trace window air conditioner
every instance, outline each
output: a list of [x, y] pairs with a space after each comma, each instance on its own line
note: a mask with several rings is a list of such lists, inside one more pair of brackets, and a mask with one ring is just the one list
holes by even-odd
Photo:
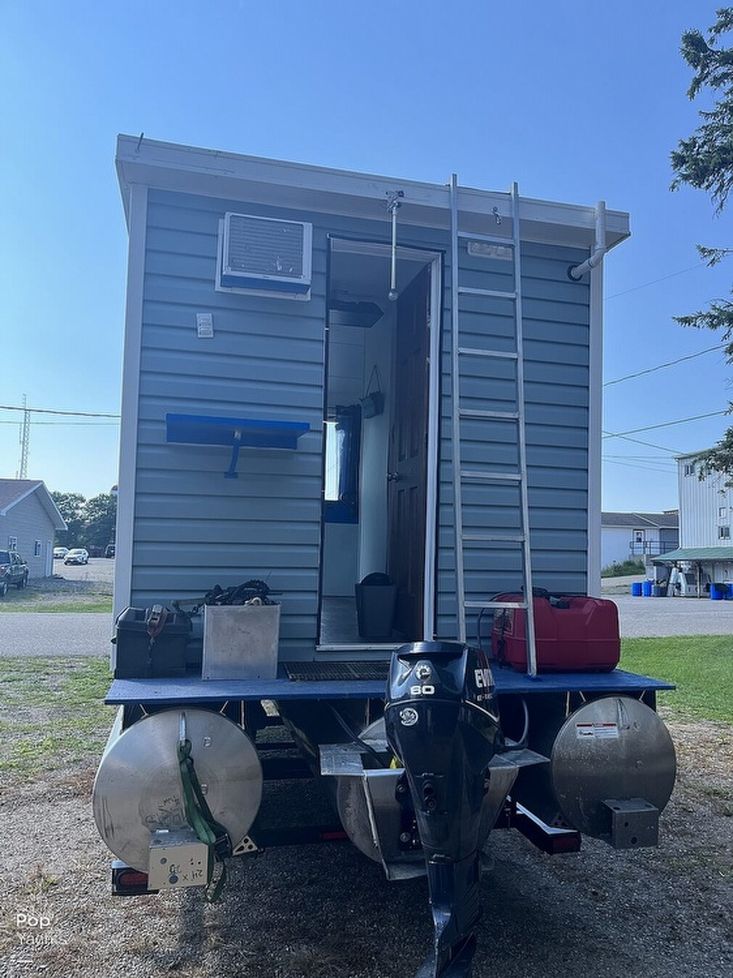
[[218, 290], [249, 294], [306, 300], [310, 299], [312, 255], [312, 227], [311, 223], [282, 220], [228, 212], [220, 223], [216, 286]]

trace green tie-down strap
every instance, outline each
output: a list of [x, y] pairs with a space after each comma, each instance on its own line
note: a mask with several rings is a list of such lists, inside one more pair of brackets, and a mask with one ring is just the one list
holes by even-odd
[[203, 793], [195, 769], [191, 754], [192, 744], [187, 738], [178, 744], [177, 752], [182, 784], [186, 818], [200, 841], [208, 846], [215, 858], [221, 861], [221, 871], [217, 880], [206, 887], [205, 897], [208, 902], [217, 902], [226, 880], [226, 865], [217, 851], [217, 843], [227, 839], [226, 829], [214, 819]]

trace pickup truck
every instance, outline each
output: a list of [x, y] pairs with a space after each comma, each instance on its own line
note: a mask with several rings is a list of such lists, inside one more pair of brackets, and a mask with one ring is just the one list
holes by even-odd
[[6, 596], [9, 585], [15, 585], [19, 590], [26, 586], [29, 573], [28, 566], [16, 551], [0, 550], [0, 598]]

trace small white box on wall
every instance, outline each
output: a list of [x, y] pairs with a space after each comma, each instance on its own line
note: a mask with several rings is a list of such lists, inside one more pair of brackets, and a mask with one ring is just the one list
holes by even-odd
[[197, 338], [212, 338], [214, 334], [213, 321], [213, 314], [209, 313], [196, 313], [196, 320]]

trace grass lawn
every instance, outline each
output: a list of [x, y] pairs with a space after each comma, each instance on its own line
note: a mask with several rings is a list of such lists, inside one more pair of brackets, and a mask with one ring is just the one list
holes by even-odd
[[46, 591], [29, 587], [22, 590], [10, 589], [4, 598], [0, 598], [0, 614], [5, 612], [80, 613], [112, 613], [112, 594], [89, 591], [69, 592], [52, 589]]
[[80, 598], [70, 601], [17, 600], [11, 603], [6, 600], [0, 600], [0, 613], [8, 612], [43, 613], [112, 613], [113, 606], [111, 597], [101, 596], [97, 598]]
[[659, 702], [681, 716], [733, 723], [733, 636], [680, 636], [664, 638], [631, 638], [623, 640], [621, 667], [633, 672], [645, 674], [674, 682], [678, 688], [672, 692], [664, 692], [659, 695]]
[[0, 773], [31, 776], [59, 769], [102, 752], [116, 708], [102, 705], [110, 680], [108, 661], [97, 658], [0, 658]]

